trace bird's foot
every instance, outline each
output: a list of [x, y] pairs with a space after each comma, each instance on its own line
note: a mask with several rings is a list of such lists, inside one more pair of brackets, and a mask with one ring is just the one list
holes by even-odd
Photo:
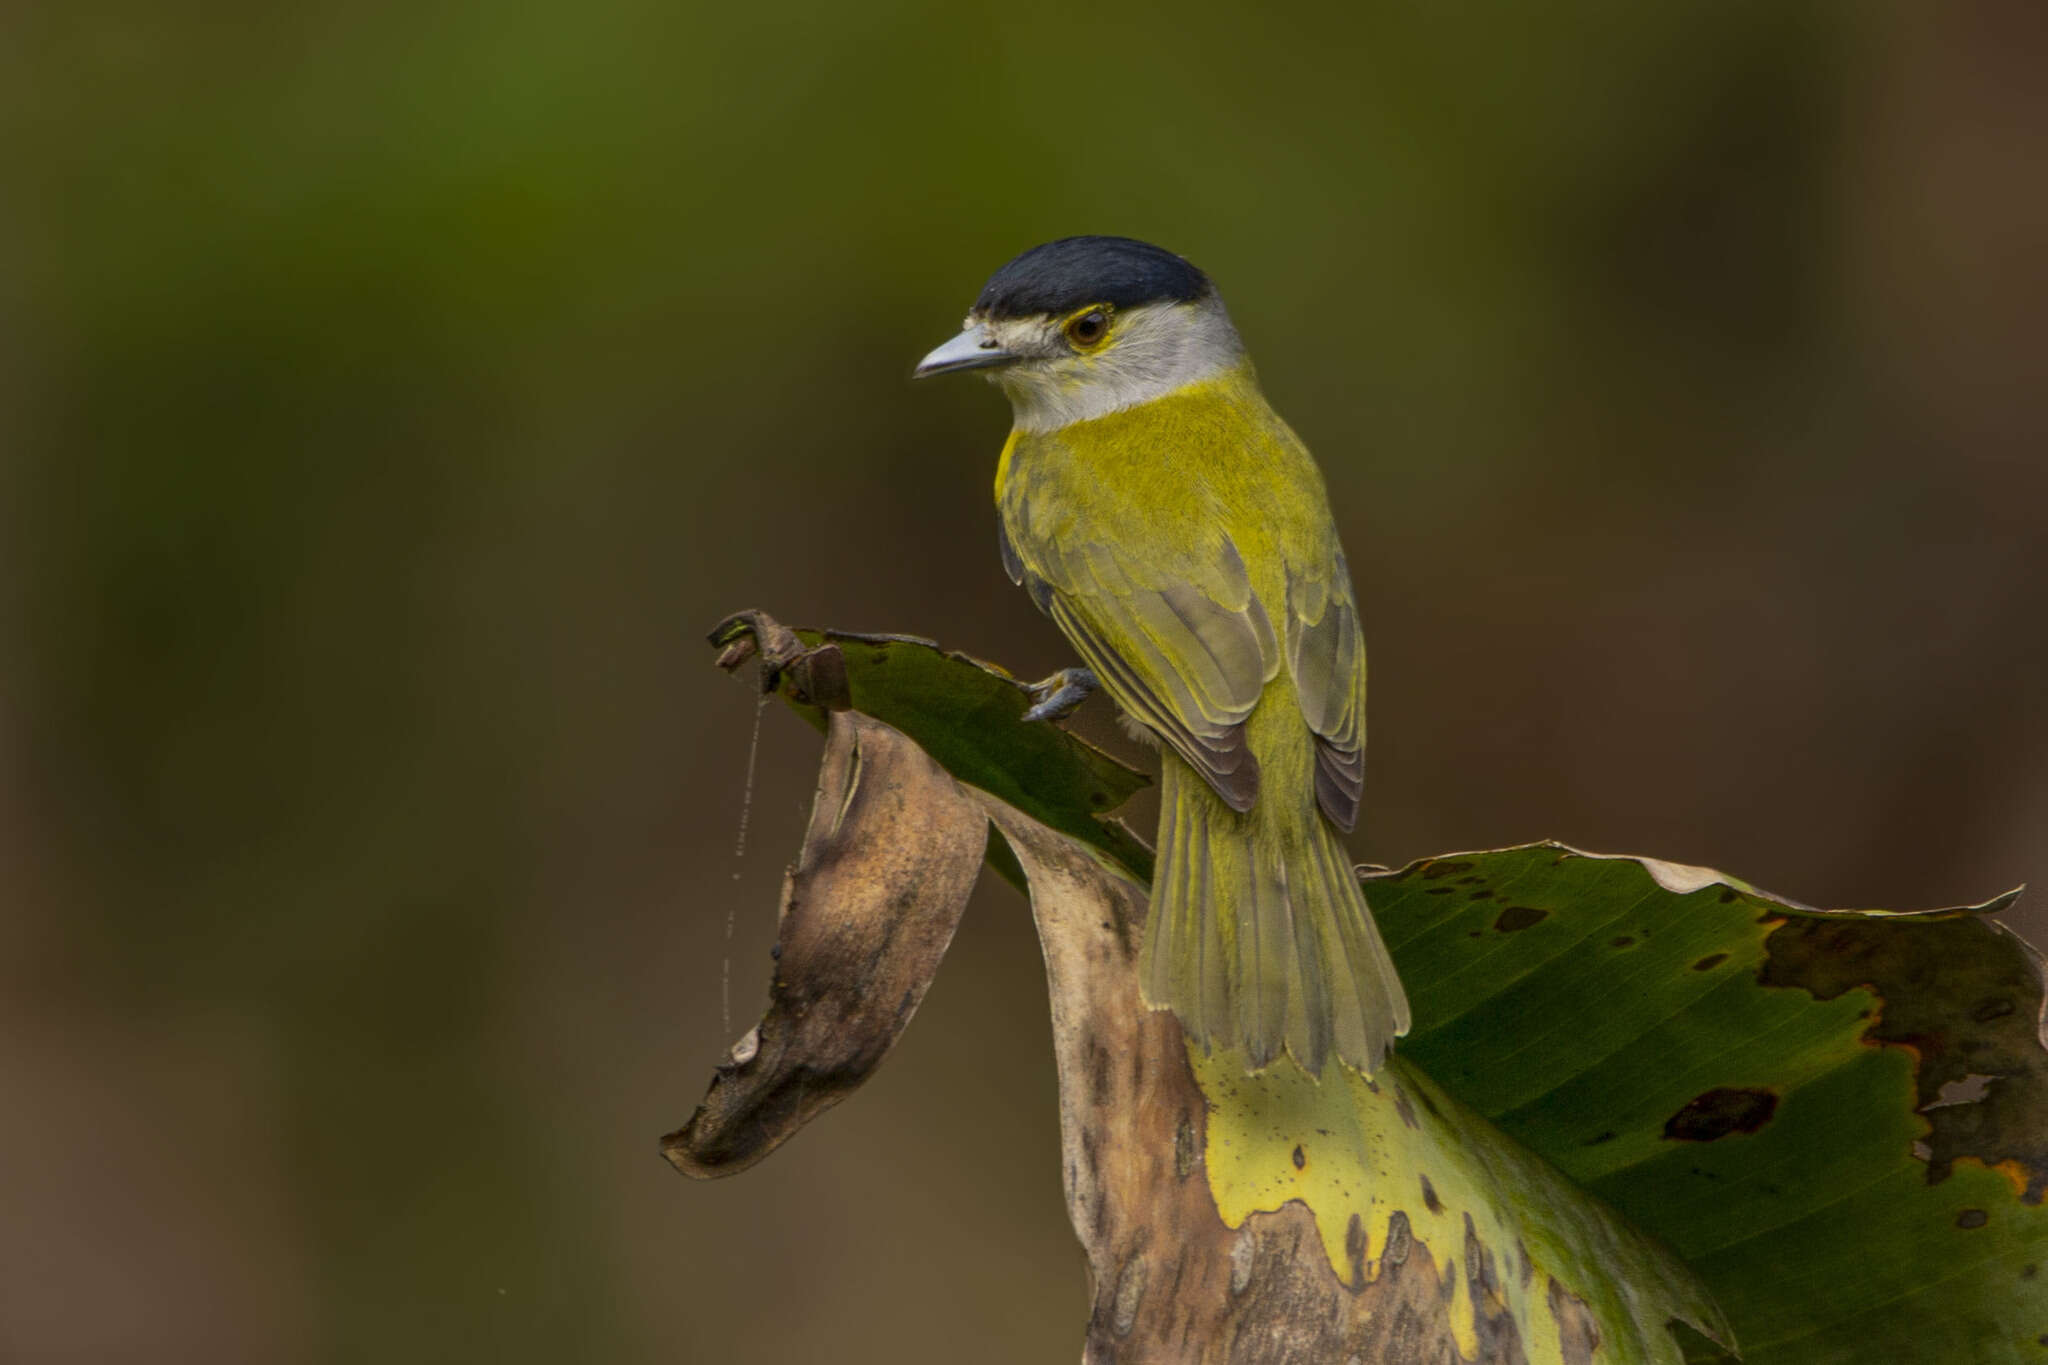
[[1026, 723], [1062, 719], [1073, 713], [1100, 685], [1094, 672], [1082, 667], [1069, 667], [1029, 686], [1027, 690], [1034, 703], [1022, 718]]

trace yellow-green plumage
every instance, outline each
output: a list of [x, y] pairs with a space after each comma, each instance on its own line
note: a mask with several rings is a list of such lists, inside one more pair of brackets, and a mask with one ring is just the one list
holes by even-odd
[[1009, 571], [1031, 590], [1124, 711], [1162, 739], [1163, 788], [1158, 857], [1141, 975], [1148, 1004], [1172, 1008], [1202, 1045], [1240, 1048], [1255, 1068], [1287, 1051], [1314, 1073], [1331, 1053], [1370, 1073], [1408, 1023], [1408, 1006], [1337, 834], [1356, 820], [1364, 735], [1364, 655], [1352, 590], [1319, 470], [1297, 437], [1267, 404], [1246, 361], [1145, 402], [1051, 429], [1014, 431], [998, 469], [997, 492]]

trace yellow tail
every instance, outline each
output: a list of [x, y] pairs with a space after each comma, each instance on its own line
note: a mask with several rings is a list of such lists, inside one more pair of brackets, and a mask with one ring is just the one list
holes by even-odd
[[1162, 808], [1157, 861], [1141, 965], [1141, 987], [1148, 1006], [1173, 1008], [1190, 1037], [1204, 1046], [1242, 1049], [1251, 1070], [1269, 1065], [1284, 1049], [1316, 1076], [1330, 1053], [1370, 1076], [1411, 1021], [1405, 994], [1368, 908], [1349, 857], [1314, 804], [1308, 773], [1264, 771], [1260, 797], [1248, 813], [1234, 812], [1185, 764], [1169, 752], [1162, 754]]

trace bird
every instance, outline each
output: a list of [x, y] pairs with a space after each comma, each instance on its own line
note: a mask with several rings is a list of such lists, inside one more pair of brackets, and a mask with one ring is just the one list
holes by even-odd
[[1144, 1005], [1173, 1011], [1194, 1044], [1237, 1052], [1253, 1074], [1285, 1055], [1318, 1079], [1330, 1057], [1370, 1078], [1411, 1023], [1407, 999], [1341, 839], [1356, 827], [1363, 780], [1367, 667], [1356, 597], [1319, 466], [1264, 396], [1243, 342], [1210, 278], [1179, 254], [1129, 237], [1072, 236], [1032, 247], [993, 273], [958, 332], [916, 363], [914, 378], [979, 370], [1008, 395], [1014, 424], [997, 460], [998, 547], [1006, 570], [1069, 641], [1082, 662], [1032, 687], [1031, 722], [1061, 719], [1099, 687], [1114, 700], [1130, 733], [1160, 747], [1161, 807], [1154, 875], [1137, 971]]

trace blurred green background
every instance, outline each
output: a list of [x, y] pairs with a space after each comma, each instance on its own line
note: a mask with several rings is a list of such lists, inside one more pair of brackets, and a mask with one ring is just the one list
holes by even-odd
[[[656, 1155], [760, 1000], [781, 869], [801, 831], [818, 741], [779, 710], [765, 718], [747, 854], [734, 858], [753, 705], [700, 641], [725, 611], [757, 604], [791, 621], [927, 634], [1036, 676], [1069, 655], [997, 565], [989, 481], [1007, 410], [980, 382], [907, 383], [995, 266], [1035, 241], [1076, 232], [1132, 233], [1188, 253], [1220, 282], [1274, 397], [1325, 465], [1374, 650], [1372, 767], [1358, 853], [1381, 862], [1542, 837], [1717, 865], [1819, 905], [1943, 905], [2048, 878], [2048, 449], [2041, 330], [2048, 234], [2048, 20], [2040, 6], [1730, 3], [1600, 7], [834, 4], [106, 3], [16, 8], [0, 42], [8, 186], [0, 207], [0, 947], [0, 1357], [84, 1361], [1048, 1361], [1079, 1349], [1084, 1271], [1063, 1215], [1042, 969], [1021, 901], [984, 887], [921, 1016], [877, 1081], [758, 1170], [726, 1184], [686, 1183]], [[1101, 702], [1080, 728], [1119, 744]], [[720, 1018], [730, 911], [732, 1020]], [[2015, 918], [2048, 938], [2043, 901]]]

